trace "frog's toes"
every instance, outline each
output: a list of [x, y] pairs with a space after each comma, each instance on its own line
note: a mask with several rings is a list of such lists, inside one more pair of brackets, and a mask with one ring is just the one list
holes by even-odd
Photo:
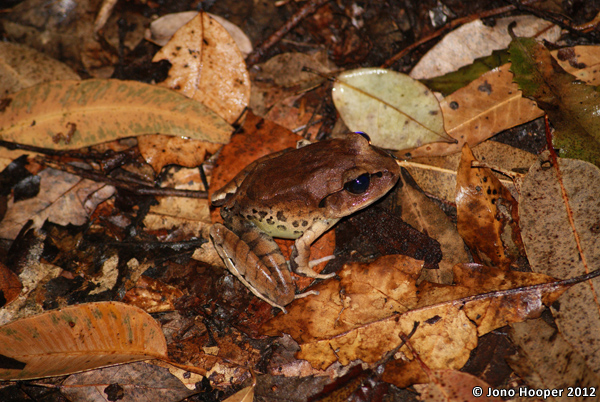
[[309, 261], [308, 265], [311, 269], [320, 264], [323, 262], [329, 261], [335, 259], [335, 256], [333, 255], [328, 255], [330, 256], [326, 256], [319, 259]]

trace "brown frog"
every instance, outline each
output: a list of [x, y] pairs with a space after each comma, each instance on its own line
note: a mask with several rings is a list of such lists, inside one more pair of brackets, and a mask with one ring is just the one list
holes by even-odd
[[296, 272], [310, 277], [324, 279], [336, 274], [320, 275], [313, 270], [310, 261], [310, 247], [313, 242], [342, 218], [370, 205], [388, 192], [397, 182], [399, 175], [399, 167], [394, 158], [381, 149], [371, 145], [368, 136], [363, 133], [352, 133], [345, 139], [335, 139], [314, 143], [298, 149], [288, 149], [265, 156], [248, 165], [230, 182], [212, 196], [212, 204], [221, 207], [221, 214], [225, 224], [215, 224], [209, 233], [217, 251], [230, 271], [258, 297], [285, 312], [285, 306], [295, 299], [316, 292], [308, 292], [296, 295], [295, 289], [288, 265], [273, 237], [296, 239], [290, 263]]

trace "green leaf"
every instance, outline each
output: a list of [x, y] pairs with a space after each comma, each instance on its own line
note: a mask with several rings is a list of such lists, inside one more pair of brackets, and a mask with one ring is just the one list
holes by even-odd
[[437, 77], [428, 79], [419, 80], [433, 91], [439, 92], [446, 96], [466, 86], [470, 83], [478, 78], [485, 73], [508, 62], [508, 53], [506, 49], [493, 51], [491, 55], [476, 59], [472, 64], [462, 67], [456, 71]]
[[215, 143], [226, 143], [232, 131], [231, 126], [215, 113], [200, 102], [188, 98], [169, 89], [133, 81], [123, 81], [111, 79], [93, 79], [84, 81], [52, 81], [28, 88], [11, 95], [0, 103], [0, 139], [8, 141], [54, 149], [71, 149], [84, 147], [124, 137], [157, 133], [183, 136]]
[[414, 147], [437, 141], [453, 141], [444, 131], [443, 116], [437, 99], [427, 87], [406, 75], [389, 70], [374, 68], [365, 68], [348, 71], [340, 75], [334, 85], [332, 95], [336, 107], [345, 123], [351, 130], [367, 132], [375, 145], [391, 149], [402, 149]]
[[511, 43], [509, 50], [515, 82], [518, 84], [524, 95], [535, 100], [539, 107], [547, 113], [551, 122], [555, 129], [553, 147], [560, 149], [560, 156], [576, 159], [581, 159], [600, 166], [600, 121], [598, 117], [600, 113], [600, 94], [596, 87], [587, 85], [565, 72], [551, 56], [549, 51], [541, 44], [531, 38], [515, 38]]

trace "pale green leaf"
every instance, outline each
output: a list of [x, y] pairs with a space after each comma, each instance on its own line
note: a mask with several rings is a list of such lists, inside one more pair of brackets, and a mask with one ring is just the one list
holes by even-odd
[[444, 130], [443, 117], [438, 101], [432, 92], [422, 84], [406, 75], [388, 70], [376, 68], [364, 68], [349, 71], [340, 75], [333, 86], [333, 98], [335, 105], [346, 125], [353, 131], [363, 131], [370, 136], [374, 145], [392, 149], [406, 149], [437, 141], [449, 141], [448, 137]]

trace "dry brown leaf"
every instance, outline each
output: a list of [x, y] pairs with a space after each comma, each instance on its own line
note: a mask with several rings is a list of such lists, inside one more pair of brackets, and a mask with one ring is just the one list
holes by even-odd
[[[520, 217], [523, 240], [532, 269], [559, 278], [570, 278], [590, 272], [598, 268], [597, 263], [600, 259], [600, 242], [598, 241], [600, 224], [600, 168], [583, 161], [571, 159], [558, 159], [558, 165], [554, 164], [545, 152], [538, 162], [533, 165], [523, 183], [520, 205]], [[596, 374], [600, 373], [600, 356], [597, 352], [600, 344], [600, 287], [597, 282], [590, 281], [568, 291], [552, 309], [559, 329], [568, 342], [585, 358], [587, 363]]]
[[[444, 200], [455, 203], [456, 185], [456, 173], [462, 154], [453, 154], [444, 156], [415, 158], [416, 159], [399, 163], [408, 170], [422, 189], [427, 193]], [[473, 153], [477, 159], [491, 166], [510, 172], [510, 171], [528, 169], [538, 159], [535, 155], [495, 141], [486, 141], [472, 148]], [[514, 198], [518, 199], [518, 194], [512, 181], [501, 175], [497, 175], [502, 184], [509, 189]]]
[[154, 319], [142, 310], [122, 303], [112, 302], [100, 302], [73, 306], [44, 313], [36, 316], [15, 321], [0, 327], [0, 354], [14, 360], [14, 367], [0, 369], [0, 379], [26, 379], [60, 375], [121, 363], [154, 358], [166, 359], [166, 342], [159, 325]]
[[[432, 402], [471, 402], [480, 401], [498, 402], [502, 401], [501, 397], [486, 397], [493, 392], [490, 386], [480, 379], [470, 374], [452, 370], [437, 370], [432, 372], [433, 379], [427, 384], [423, 384], [415, 385], [415, 389], [420, 395], [418, 400]], [[483, 396], [475, 396], [474, 394], [477, 390], [481, 390]]]
[[175, 287], [166, 284], [158, 280], [142, 275], [133, 288], [127, 291], [123, 299], [126, 304], [140, 308], [149, 313], [155, 313], [175, 310], [175, 301], [179, 298], [183, 296], [183, 292]]
[[507, 48], [511, 40], [507, 27], [513, 22], [517, 22], [514, 31], [517, 36], [530, 37], [536, 37], [554, 42], [560, 38], [560, 28], [548, 21], [529, 15], [522, 15], [497, 19], [493, 25], [484, 24], [480, 19], [462, 25], [448, 34], [425, 55], [421, 59], [409, 74], [416, 79], [436, 77], [457, 70], [461, 67], [468, 65], [478, 58], [490, 55], [493, 51]]
[[26, 46], [7, 42], [0, 42], [0, 98], [1, 98], [25, 88], [44, 82], [61, 79], [80, 80], [79, 76], [70, 68], [66, 65], [35, 50]]
[[[342, 280], [330, 279], [313, 287], [321, 294], [296, 301], [289, 306], [288, 314], [275, 317], [263, 326], [264, 333], [273, 336], [287, 333], [300, 343], [301, 350], [296, 357], [309, 361], [314, 368], [324, 369], [338, 360], [344, 366], [357, 359], [374, 365], [389, 352], [401, 346], [400, 334], [410, 334], [416, 322], [420, 323], [410, 340], [423, 362], [432, 369], [459, 368], [466, 362], [472, 349], [477, 345], [477, 337], [509, 323], [539, 316], [545, 304], [553, 302], [569, 284], [554, 284], [549, 276], [508, 271], [472, 264], [454, 266], [455, 287], [422, 282], [416, 292], [415, 284], [421, 262], [404, 256], [392, 255], [379, 258], [370, 264], [347, 264], [338, 274]], [[405, 347], [400, 347], [397, 359], [387, 365], [385, 380], [402, 387], [419, 382], [427, 382], [427, 375]]]
[[469, 147], [466, 143], [462, 151], [462, 158], [457, 173], [456, 203], [457, 207], [457, 228], [465, 242], [472, 250], [478, 252], [480, 260], [489, 265], [498, 266], [506, 268], [520, 255], [523, 248], [518, 225], [518, 204], [507, 189], [500, 182], [488, 168], [472, 167], [472, 163], [476, 161]]
[[200, 165], [204, 162], [208, 155], [214, 154], [222, 145], [215, 143], [200, 141], [165, 135], [147, 135], [138, 137], [138, 146], [140, 153], [156, 172], [160, 172], [165, 165], [174, 164], [187, 167], [196, 167]]
[[180, 401], [196, 393], [195, 387], [190, 388], [185, 386], [179, 379], [175, 377], [165, 368], [145, 362], [137, 362], [129, 364], [121, 365], [71, 375], [60, 385], [61, 391], [70, 401], [105, 401], [116, 400], [124, 402], [132, 402], [143, 401], [148, 402], [167, 401]]
[[168, 77], [161, 85], [177, 91], [192, 99], [202, 102], [230, 123], [235, 122], [249, 103], [250, 95], [250, 81], [244, 60], [235, 42], [224, 28], [206, 13], [202, 12], [175, 33], [170, 41], [154, 56], [153, 61], [168, 60], [173, 64]]
[[255, 385], [254, 383], [253, 385], [246, 387], [239, 391], [235, 394], [226, 399], [224, 402], [250, 402], [254, 401]]
[[0, 261], [0, 293], [4, 299], [2, 304], [0, 307], [3, 307], [11, 302], [18, 297], [22, 289], [22, 285], [17, 275], [7, 267]]
[[45, 169], [39, 173], [40, 179], [40, 191], [37, 197], [15, 203], [11, 198], [8, 203], [8, 209], [5, 217], [0, 223], [0, 232], [3, 238], [14, 239], [27, 221], [33, 220], [33, 227], [40, 227], [47, 219], [55, 223], [65, 225], [69, 224], [81, 225], [88, 221], [91, 214], [99, 203], [112, 196], [115, 190], [113, 186], [106, 186], [102, 183], [86, 180], [74, 175], [53, 169]]
[[439, 142], [425, 145], [411, 150], [401, 151], [400, 155], [408, 155], [412, 158], [430, 156], [448, 155], [460, 151], [466, 142], [472, 147], [484, 141], [499, 132], [532, 120], [543, 115], [543, 111], [537, 107], [535, 102], [522, 97], [521, 92], [516, 84], [512, 82], [512, 74], [509, 70], [511, 64], [506, 64], [498, 68], [484, 74], [476, 80], [443, 99], [440, 103], [444, 117], [444, 124], [448, 135], [457, 140], [456, 144], [451, 144]]
[[[518, 349], [518, 354], [511, 356], [508, 360], [511, 367], [526, 383], [531, 389], [550, 389], [565, 390], [561, 398], [554, 398], [558, 401], [573, 400], [567, 396], [567, 387], [595, 387], [600, 383], [600, 379], [585, 363], [585, 359], [575, 350], [558, 330], [552, 327], [541, 319], [512, 324], [509, 334], [512, 341]], [[587, 401], [597, 401], [597, 395], [593, 397], [586, 397], [578, 400]]]
[[557, 61], [560, 66], [580, 80], [585, 82], [590, 85], [600, 85], [600, 69], [598, 68], [600, 63], [600, 48], [597, 46], [576, 46], [572, 47], [561, 48], [560, 50], [552, 51], [552, 55]]
[[469, 257], [462, 239], [458, 233], [456, 226], [439, 207], [420, 190], [410, 175], [403, 169], [400, 178], [401, 186], [397, 189], [396, 204], [400, 207], [402, 219], [414, 228], [438, 241], [441, 247], [443, 258], [438, 265], [440, 269], [431, 269], [423, 270], [420, 280], [426, 280], [437, 283], [451, 284], [453, 280], [452, 267], [456, 264], [469, 261]]
[[187, 98], [175, 92], [157, 86], [131, 81], [93, 79], [81, 81], [54, 81], [37, 85], [20, 91], [6, 98], [5, 105], [0, 111], [0, 134], [3, 140], [54, 149], [76, 149], [120, 138], [144, 134], [158, 133], [183, 136], [218, 143], [227, 142], [232, 131], [231, 126], [201, 103]]

